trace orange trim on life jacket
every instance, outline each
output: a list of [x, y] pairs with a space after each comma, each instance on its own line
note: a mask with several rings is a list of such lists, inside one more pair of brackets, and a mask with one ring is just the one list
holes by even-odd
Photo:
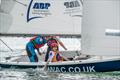
[[[52, 63], [53, 62], [63, 61], [63, 59], [60, 55], [60, 53], [55, 52], [51, 52], [55, 54], [54, 55], [52, 59]], [[56, 54], [59, 54], [60, 60], [58, 60]]]
[[57, 62], [56, 55], [58, 53], [55, 52], [51, 52], [55, 54], [54, 55], [52, 59], [52, 62]]

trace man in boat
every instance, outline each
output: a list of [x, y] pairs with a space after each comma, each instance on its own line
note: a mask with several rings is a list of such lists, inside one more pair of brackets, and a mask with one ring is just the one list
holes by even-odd
[[[52, 37], [48, 39], [47, 44], [48, 45], [47, 52], [45, 57], [45, 61], [49, 60], [48, 59], [49, 53], [51, 50], [51, 44], [56, 43], [56, 44], [60, 44], [66, 51], [67, 49], [64, 45], [60, 40], [58, 36], [50, 36]], [[58, 45], [58, 49], [59, 51], [59, 47]]]
[[47, 42], [47, 41], [50, 37], [51, 36], [43, 37], [39, 35], [40, 36], [36, 36], [31, 39], [30, 40], [27, 44], [26, 46], [26, 50], [29, 58], [30, 60], [30, 62], [38, 62], [38, 58], [36, 53], [35, 50], [37, 50], [38, 54], [41, 55], [41, 51], [40, 53], [39, 48], [43, 47]]
[[68, 59], [63, 56], [62, 55], [59, 51], [58, 48], [58, 44], [56, 43], [52, 43], [51, 46], [51, 51], [49, 52], [49, 56], [47, 57], [49, 57], [47, 61], [47, 63], [50, 62], [54, 62], [65, 61], [63, 60], [67, 61]]

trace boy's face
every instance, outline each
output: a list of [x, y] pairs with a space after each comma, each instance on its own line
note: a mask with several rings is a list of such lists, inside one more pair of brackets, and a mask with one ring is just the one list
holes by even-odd
[[57, 47], [58, 46], [54, 47], [51, 49], [55, 52], [58, 50]]

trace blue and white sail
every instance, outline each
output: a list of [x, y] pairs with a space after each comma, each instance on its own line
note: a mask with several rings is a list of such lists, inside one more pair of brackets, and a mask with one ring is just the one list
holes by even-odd
[[[65, 34], [72, 35], [70, 34], [79, 35], [81, 34], [80, 29], [81, 31], [81, 21], [82, 17], [78, 17], [78, 16], [82, 15], [82, 5], [80, 0], [1, 0], [0, 11], [0, 33], [3, 34], [63, 34], [61, 35]], [[73, 17], [73, 16], [77, 16], [77, 17]], [[65, 12], [68, 11], [67, 13]]]
[[120, 56], [120, 0], [84, 0], [83, 11], [83, 15], [82, 34], [81, 32], [82, 36], [82, 53], [85, 54], [93, 55], [110, 56]]

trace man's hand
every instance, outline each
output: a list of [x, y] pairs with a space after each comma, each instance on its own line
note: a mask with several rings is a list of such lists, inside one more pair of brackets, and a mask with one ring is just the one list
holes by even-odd
[[37, 51], [40, 56], [41, 55], [42, 55], [40, 51], [39, 50], [38, 48]]
[[39, 52], [38, 52], [40, 56], [43, 55]]

